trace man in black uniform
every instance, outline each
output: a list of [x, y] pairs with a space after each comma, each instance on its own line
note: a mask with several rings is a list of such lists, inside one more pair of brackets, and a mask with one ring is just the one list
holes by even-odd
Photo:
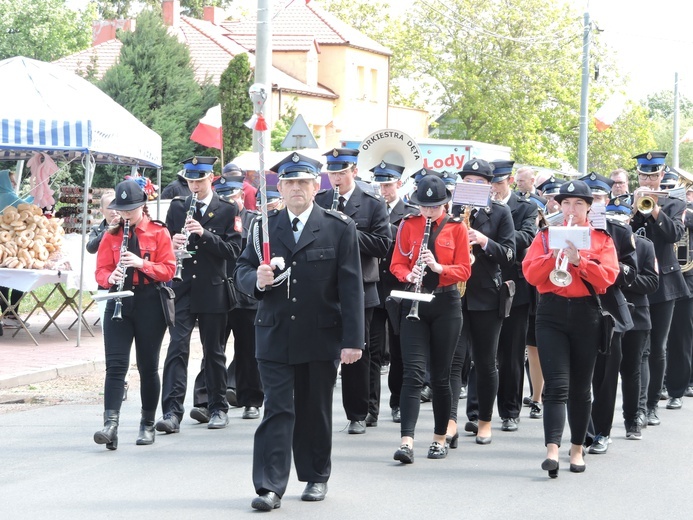
[[[603, 454], [608, 450], [614, 414], [622, 352], [621, 340], [624, 334], [634, 326], [630, 309], [622, 290], [634, 282], [637, 275], [637, 261], [635, 239], [630, 227], [621, 220], [606, 216], [606, 230], [612, 238], [619, 259], [619, 274], [615, 283], [607, 289], [606, 293], [600, 296], [602, 307], [611, 313], [615, 321], [615, 326], [610, 349], [610, 354], [597, 356], [592, 380], [593, 398], [590, 421], [585, 444], [589, 446], [589, 454]], [[594, 172], [580, 179], [592, 189], [593, 200], [592, 212], [597, 204], [608, 205], [610, 189], [614, 181]]]
[[537, 206], [525, 198], [521, 198], [509, 188], [514, 182], [512, 170], [515, 161], [509, 160], [493, 161], [492, 199], [505, 205], [510, 209], [514, 225], [515, 235], [515, 262], [501, 270], [504, 282], [512, 281], [516, 289], [509, 314], [503, 321], [499, 338], [497, 355], [499, 384], [497, 398], [497, 403], [503, 431], [517, 431], [520, 413], [522, 406], [522, 394], [524, 378], [524, 367], [530, 296], [530, 288], [523, 276], [521, 263], [526, 251], [536, 235]]
[[365, 336], [367, 344], [362, 357], [358, 362], [342, 367], [341, 376], [343, 405], [349, 422], [348, 434], [363, 434], [366, 430], [365, 421], [369, 411], [370, 379], [370, 325], [374, 309], [380, 302], [376, 285], [379, 278], [379, 260], [386, 256], [392, 242], [391, 238], [390, 225], [385, 202], [381, 197], [363, 190], [355, 181], [358, 171], [356, 166], [358, 150], [343, 148], [336, 148], [326, 153], [328, 176], [333, 189], [319, 191], [314, 198], [317, 205], [329, 210], [333, 205], [335, 188], [340, 189], [337, 210], [352, 218], [357, 226], [363, 282], [365, 313]]
[[226, 365], [224, 336], [228, 313], [232, 306], [232, 294], [226, 271], [226, 261], [234, 261], [240, 253], [242, 228], [237, 206], [222, 199], [212, 190], [212, 166], [217, 157], [193, 157], [184, 161], [185, 175], [192, 192], [197, 194], [197, 202], [193, 218], [187, 219], [192, 197], [174, 199], [168, 211], [166, 223], [172, 238], [174, 249], [186, 248], [190, 250], [192, 257], [183, 260], [182, 281], [174, 282], [173, 286], [176, 296], [176, 323], [169, 331], [171, 337], [163, 372], [162, 403], [163, 418], [155, 424], [158, 432], [177, 433], [184, 411], [183, 404], [186, 392], [190, 340], [195, 323], [198, 323], [204, 358], [204, 376], [210, 416], [208, 429], [226, 428], [228, 421], [228, 403], [226, 399]]
[[278, 187], [285, 201], [286, 209], [272, 212], [268, 218], [268, 226], [272, 263], [268, 265], [262, 259], [260, 226], [256, 222], [250, 232], [249, 245], [238, 260], [234, 279], [238, 290], [259, 300], [256, 322], [256, 354], [265, 394], [265, 414], [255, 434], [253, 465], [253, 483], [258, 496], [250, 504], [254, 509], [268, 511], [279, 507], [289, 479], [292, 447], [298, 479], [308, 483], [300, 499], [307, 501], [324, 500], [331, 471], [332, 397], [339, 361], [346, 365], [356, 362], [361, 356], [364, 343], [362, 280], [356, 226], [350, 218], [336, 211], [324, 210], [312, 201], [319, 186], [320, 163], [294, 152], [271, 170], [278, 173]]
[[399, 403], [403, 374], [403, 369], [399, 336], [395, 331], [386, 311], [385, 304], [387, 298], [394, 289], [403, 290], [405, 285], [397, 280], [389, 270], [398, 227], [401, 221], [406, 215], [419, 213], [417, 207], [402, 200], [397, 192], [402, 185], [401, 177], [405, 167], [383, 161], [370, 170], [374, 173], [373, 182], [379, 184], [381, 194], [387, 205], [393, 240], [387, 254], [380, 262], [380, 279], [377, 286], [381, 304], [374, 308], [370, 331], [371, 358], [369, 414], [366, 418], [366, 426], [377, 426], [380, 401], [380, 367], [383, 353], [387, 350], [390, 356], [390, 368], [388, 374], [388, 384], [390, 391], [390, 406], [393, 422], [400, 423], [400, 407]]
[[639, 419], [642, 425], [654, 426], [660, 424], [657, 409], [664, 378], [666, 358], [666, 343], [671, 327], [675, 301], [690, 295], [680, 267], [674, 247], [684, 234], [683, 215], [687, 206], [684, 201], [674, 198], [660, 198], [654, 195], [640, 203], [647, 191], [659, 191], [661, 180], [664, 174], [666, 152], [654, 151], [635, 156], [640, 187], [633, 193], [633, 207], [637, 211], [630, 222], [633, 231], [644, 230], [645, 236], [653, 242], [660, 274], [659, 287], [649, 298], [652, 327], [649, 347], [644, 349], [641, 376], [642, 381]]
[[176, 197], [186, 197], [191, 195], [191, 191], [188, 185], [185, 175], [185, 170], [180, 170], [175, 179], [164, 188], [161, 193], [161, 199], [172, 199]]
[[[476, 443], [488, 445], [491, 441], [491, 417], [498, 390], [498, 373], [496, 363], [497, 348], [502, 321], [499, 311], [502, 280], [501, 269], [511, 267], [515, 262], [515, 231], [510, 208], [499, 202], [491, 201], [488, 206], [479, 209], [469, 207], [469, 239], [475, 259], [461, 304], [463, 312], [463, 327], [453, 360], [451, 375], [451, 384], [453, 396], [459, 395], [461, 384], [461, 369], [466, 356], [471, 355], [473, 366], [470, 372], [467, 405], [468, 422], [464, 430], [477, 434]], [[486, 160], [472, 159], [466, 163], [459, 174], [465, 182], [480, 184], [490, 184], [493, 178], [493, 168]], [[458, 400], [453, 399], [448, 437], [457, 434], [457, 410]]]

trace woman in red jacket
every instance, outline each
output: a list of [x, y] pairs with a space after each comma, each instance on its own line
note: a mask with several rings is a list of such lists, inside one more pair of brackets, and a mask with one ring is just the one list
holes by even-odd
[[[123, 395], [124, 379], [129, 365], [132, 342], [135, 341], [137, 365], [140, 376], [140, 391], [142, 406], [140, 429], [136, 444], [145, 446], [154, 442], [154, 420], [160, 392], [160, 380], [158, 370], [160, 348], [167, 327], [156, 282], [167, 282], [171, 280], [175, 271], [176, 262], [169, 232], [163, 224], [151, 220], [146, 207], [147, 196], [135, 180], [126, 180], [116, 186], [116, 196], [108, 208], [117, 210], [121, 217], [121, 223], [106, 232], [99, 246], [97, 257], [96, 280], [99, 286], [116, 290], [122, 281], [122, 290], [132, 290], [135, 296], [122, 298], [122, 320], [113, 319], [115, 299], [108, 300], [103, 322], [106, 364], [106, 374], [104, 394], [104, 429], [93, 434], [96, 444], [106, 444], [107, 449], [116, 450], [118, 443], [117, 431]], [[125, 221], [129, 222], [129, 237], [127, 251], [121, 254]]]
[[[400, 398], [401, 426], [401, 445], [394, 455], [394, 459], [404, 463], [412, 463], [414, 433], [419, 411], [421, 390], [424, 384], [427, 360], [430, 364], [431, 384], [433, 395], [434, 429], [433, 441], [428, 452], [428, 458], [441, 459], [447, 455], [446, 431], [450, 415], [452, 396], [450, 385], [450, 371], [453, 356], [462, 324], [460, 296], [456, 283], [468, 280], [471, 273], [469, 243], [466, 227], [458, 219], [448, 219], [444, 205], [452, 198], [441, 178], [431, 173], [421, 180], [410, 201], [420, 206], [421, 215], [411, 216], [402, 221], [395, 244], [390, 270], [399, 281], [414, 284], [423, 273], [422, 292], [433, 293], [435, 298], [430, 302], [419, 302], [418, 322], [405, 318], [411, 311], [412, 300], [403, 300], [400, 332], [403, 367], [403, 382]], [[429, 218], [431, 224], [428, 246], [421, 248], [426, 223]]]
[[[523, 273], [528, 282], [536, 287], [540, 295], [536, 315], [536, 338], [540, 361], [545, 381], [544, 394], [544, 432], [547, 454], [542, 466], [552, 479], [558, 476], [558, 455], [565, 423], [566, 403], [571, 434], [570, 472], [580, 473], [585, 470], [582, 448], [585, 438], [591, 411], [591, 382], [601, 335], [601, 317], [595, 297], [590, 293], [589, 284], [597, 294], [604, 294], [607, 288], [614, 283], [619, 272], [618, 259], [612, 239], [606, 232], [590, 228], [590, 248], [578, 250], [571, 241], [562, 251], [548, 248], [548, 227], [538, 232], [523, 262]], [[582, 180], [563, 183], [555, 199], [560, 205], [566, 223], [577, 226], [590, 226], [587, 217], [593, 198], [590, 189]], [[572, 279], [564, 285], [555, 285], [549, 276], [556, 267], [556, 256], [563, 253], [568, 261], [566, 269]]]

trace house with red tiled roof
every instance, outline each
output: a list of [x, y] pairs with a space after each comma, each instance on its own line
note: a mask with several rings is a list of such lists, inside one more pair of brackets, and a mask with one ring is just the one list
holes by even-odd
[[[389, 106], [389, 63], [391, 51], [323, 10], [314, 2], [292, 2], [288, 6], [275, 4], [272, 22], [272, 66], [270, 73], [272, 87], [271, 120], [275, 121], [292, 105], [303, 116], [321, 148], [337, 146], [342, 139], [360, 139], [381, 128], [397, 128], [415, 137], [425, 137], [428, 126], [428, 114], [422, 110], [405, 109]], [[222, 10], [215, 7], [205, 7], [203, 20], [180, 15], [180, 0], [164, 0], [162, 4], [164, 21], [175, 36], [189, 48], [198, 81], [212, 80], [216, 85], [231, 59], [239, 53], [247, 53], [254, 68], [257, 19], [254, 13], [242, 20], [226, 21]], [[95, 24], [94, 47], [55, 62], [71, 71], [83, 71], [92, 66], [98, 78], [117, 62], [122, 43], [115, 38], [115, 29], [134, 30], [134, 21], [127, 26], [121, 21], [106, 21]]]

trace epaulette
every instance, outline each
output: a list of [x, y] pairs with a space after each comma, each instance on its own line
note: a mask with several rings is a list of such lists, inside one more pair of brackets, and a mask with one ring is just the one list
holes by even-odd
[[610, 233], [605, 229], [603, 229], [593, 228], [594, 231], [601, 232], [610, 237], [611, 237]]
[[219, 197], [219, 200], [231, 205], [237, 206], [237, 205], [236, 201], [232, 200], [229, 200], [224, 197]]
[[526, 198], [518, 196], [518, 201], [522, 203], [533, 204], [530, 200], [528, 195]]
[[329, 191], [329, 189], [322, 189], [320, 190], [315, 194], [318, 195], [325, 193]]
[[189, 197], [187, 196], [186, 196], [181, 195], [177, 196], [172, 199], [171, 198], [171, 202], [180, 201], [178, 202], [183, 202]]
[[333, 217], [346, 224], [347, 223], [351, 220], [351, 218], [341, 212], [335, 210], [327, 209], [325, 213]]
[[611, 223], [612, 224], [616, 224], [621, 226], [622, 227], [626, 227], [626, 223], [618, 219], [607, 215], [606, 217], [607, 221]]
[[491, 200], [492, 204], [495, 204], [500, 206], [504, 206], [506, 204], [504, 204], [500, 201], [495, 200]]
[[405, 208], [409, 208], [410, 209], [419, 211], [419, 206], [406, 202], [403, 201]]
[[166, 227], [166, 226], [165, 222], [159, 220], [153, 219], [152, 218], [151, 222], [157, 225], [164, 227]]
[[462, 218], [458, 216], [459, 217], [450, 217], [447, 222], [448, 223], [452, 223], [459, 224], [463, 222]]
[[362, 190], [364, 194], [373, 198], [376, 200], [384, 200], [382, 196], [366, 190]]
[[422, 215], [418, 214], [411, 213], [403, 216], [402, 220], [404, 220], [416, 217], [420, 217]]

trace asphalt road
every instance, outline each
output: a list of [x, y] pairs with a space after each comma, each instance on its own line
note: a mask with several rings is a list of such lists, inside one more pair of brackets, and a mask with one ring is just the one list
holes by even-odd
[[99, 518], [158, 519], [237, 518], [264, 513], [281, 518], [319, 519], [390, 518], [404, 519], [453, 518], [633, 519], [648, 518], [691, 519], [687, 483], [693, 472], [693, 399], [685, 397], [683, 410], [671, 411], [660, 408], [661, 425], [643, 430], [643, 441], [626, 441], [619, 410], [608, 454], [586, 456], [587, 471], [581, 475], [568, 472], [568, 433], [564, 437], [559, 478], [551, 481], [539, 466], [544, 457], [542, 421], [529, 419], [524, 407], [519, 432], [500, 432], [500, 421], [495, 417], [492, 445], [477, 446], [472, 436], [460, 438], [459, 447], [442, 460], [425, 459], [434, 424], [430, 403], [422, 405], [413, 465], [403, 466], [391, 459], [399, 443], [399, 430], [385, 409], [378, 426], [361, 435], [347, 435], [339, 386], [335, 393], [333, 472], [325, 502], [305, 503], [299, 500], [304, 486], [293, 475], [280, 509], [267, 513], [254, 512], [249, 505], [255, 494], [251, 481], [252, 435], [259, 421], [241, 420], [241, 409], [232, 409], [230, 426], [224, 430], [209, 430], [186, 417], [178, 434], [157, 436], [154, 446], [135, 446], [140, 409], [138, 395], [133, 388], [122, 409], [119, 450], [112, 452], [92, 442], [93, 432], [100, 428], [102, 410], [100, 405], [59, 405], [0, 415], [0, 519], [66, 519]]

